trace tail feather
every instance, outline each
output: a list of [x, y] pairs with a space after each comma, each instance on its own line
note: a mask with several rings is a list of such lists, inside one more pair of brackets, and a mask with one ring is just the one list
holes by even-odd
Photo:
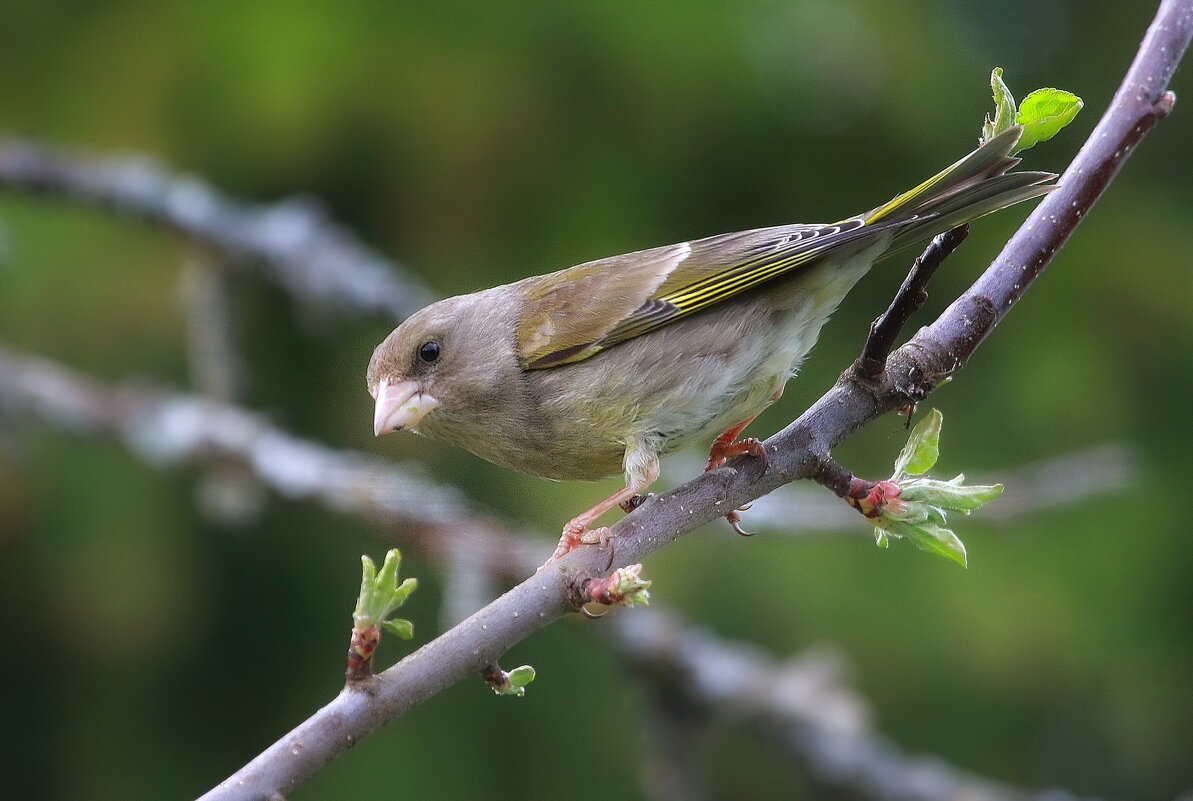
[[896, 232], [888, 254], [930, 238], [935, 235], [1011, 205], [1044, 195], [1056, 187], [1043, 184], [1055, 178], [1055, 174], [1044, 172], [1009, 172], [1020, 160], [1009, 155], [1023, 132], [1019, 126], [1014, 126], [997, 135], [969, 154], [919, 185], [860, 217], [869, 225], [881, 222], [895, 225]]

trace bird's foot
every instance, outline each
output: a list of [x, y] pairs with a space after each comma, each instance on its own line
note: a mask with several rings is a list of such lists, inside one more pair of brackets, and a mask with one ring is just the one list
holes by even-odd
[[720, 437], [710, 447], [709, 459], [705, 469], [706, 472], [724, 465], [728, 459], [747, 454], [755, 457], [761, 460], [764, 468], [767, 462], [767, 457], [765, 449], [761, 441], [753, 437], [748, 437], [741, 440], [724, 442]]
[[555, 550], [551, 556], [541, 568], [570, 552], [580, 545], [586, 545], [595, 544], [603, 547], [608, 543], [611, 535], [611, 527], [600, 527], [593, 529], [588, 529], [585, 523], [577, 519], [570, 522], [564, 527], [562, 534]]
[[[765, 470], [767, 462], [767, 455], [762, 442], [752, 436], [735, 442], [736, 437], [750, 420], [742, 424], [726, 431], [715, 440], [710, 448], [709, 459], [705, 472], [710, 471], [724, 465], [727, 460], [736, 456], [747, 454], [760, 459]], [[742, 536], [752, 536], [752, 533], [745, 530], [740, 526], [741, 518], [739, 512], [748, 510], [749, 504], [725, 515], [725, 518], [736, 533]]]

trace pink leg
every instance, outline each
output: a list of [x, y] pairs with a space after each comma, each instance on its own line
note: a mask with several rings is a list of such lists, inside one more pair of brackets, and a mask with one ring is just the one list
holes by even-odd
[[[748, 454], [766, 460], [766, 455], [760, 441], [752, 437], [746, 438], [738, 442], [737, 438], [747, 426], [755, 420], [758, 415], [756, 414], [731, 427], [715, 438], [710, 448], [709, 459], [705, 469], [706, 472], [721, 466], [730, 458], [745, 454]], [[769, 401], [774, 402], [782, 396], [784, 387], [780, 387]]]
[[590, 525], [606, 512], [638, 494], [658, 478], [659, 472], [658, 453], [644, 449], [627, 450], [625, 461], [627, 482], [625, 487], [574, 518], [565, 525], [558, 544], [548, 563], [562, 556], [581, 544], [606, 544], [610, 533], [608, 526], [589, 530]]
[[[710, 448], [709, 459], [705, 469], [706, 472], [722, 466], [730, 458], [745, 454], [749, 454], [766, 462], [766, 453], [762, 444], [757, 438], [749, 437], [737, 442], [737, 438], [758, 415], [756, 414], [726, 430], [716, 438]], [[751, 535], [740, 527], [741, 516], [736, 512], [748, 510], [748, 506], [730, 512], [724, 516], [736, 533], [743, 536]], [[771, 397], [771, 402], [779, 399], [783, 393], [783, 386]]]
[[706, 472], [721, 466], [730, 458], [747, 453], [765, 459], [765, 452], [759, 440], [751, 437], [738, 442], [736, 437], [758, 416], [755, 415], [726, 430], [715, 439], [710, 448], [709, 459], [705, 469]]

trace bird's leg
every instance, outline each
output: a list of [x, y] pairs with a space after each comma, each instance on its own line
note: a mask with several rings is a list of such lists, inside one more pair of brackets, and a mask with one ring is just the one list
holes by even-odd
[[611, 533], [608, 527], [589, 529], [590, 525], [606, 512], [638, 494], [656, 480], [659, 474], [659, 460], [657, 452], [643, 447], [627, 447], [624, 463], [627, 483], [625, 487], [571, 520], [565, 526], [558, 544], [548, 563], [562, 556], [581, 544], [606, 544]]
[[742, 422], [731, 427], [715, 438], [710, 448], [708, 462], [705, 468], [706, 472], [724, 465], [729, 458], [748, 453], [764, 460], [766, 456], [760, 441], [752, 437], [737, 441], [738, 436], [758, 415], [754, 415]]
[[[705, 469], [706, 472], [722, 466], [730, 458], [745, 454], [749, 454], [763, 460], [764, 466], [766, 462], [766, 452], [758, 438], [749, 437], [737, 442], [737, 438], [747, 426], [755, 420], [758, 414], [756, 414], [731, 427], [715, 438], [710, 448], [709, 459]], [[780, 387], [771, 398], [768, 404], [777, 400], [782, 396], [784, 387]]]
[[[764, 446], [757, 438], [749, 437], [737, 442], [737, 438], [742, 432], [758, 415], [756, 414], [731, 427], [718, 436], [710, 447], [709, 459], [704, 472], [723, 466], [729, 458], [745, 454], [749, 454], [760, 459], [765, 467], [767, 458]], [[735, 532], [742, 536], [752, 536], [746, 531], [740, 527], [741, 516], [738, 512], [748, 510], [749, 504], [724, 515]], [[782, 397], [783, 387], [780, 387], [771, 398], [770, 403]]]

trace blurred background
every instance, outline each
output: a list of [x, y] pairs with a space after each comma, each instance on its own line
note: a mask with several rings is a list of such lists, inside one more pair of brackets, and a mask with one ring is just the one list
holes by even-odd
[[[98, 157], [137, 153], [254, 204], [301, 195], [438, 294], [456, 294], [598, 257], [725, 231], [786, 222], [835, 220], [878, 204], [971, 150], [988, 107], [990, 68], [1001, 65], [1015, 95], [1052, 84], [1081, 94], [1087, 108], [1063, 134], [1026, 154], [1030, 169], [1063, 169], [1110, 99], [1154, 11], [1153, 3], [1078, 0], [749, 0], [399, 3], [157, 2], [6, 0], [0, 34], [0, 134]], [[861, 520], [844, 530], [798, 524], [739, 539], [723, 523], [707, 526], [647, 562], [656, 601], [726, 638], [751, 641], [780, 659], [824, 643], [841, 650], [882, 734], [911, 754], [926, 753], [990, 779], [1107, 798], [1168, 799], [1193, 785], [1193, 546], [1187, 510], [1193, 339], [1193, 113], [1178, 101], [1038, 284], [955, 381], [930, 399], [945, 415], [941, 472], [1009, 483], [1004, 498], [956, 527], [970, 550], [968, 571], [900, 543], [879, 551]], [[338, 692], [361, 554], [386, 548], [366, 521], [239, 486], [221, 503], [201, 469], [156, 467], [111, 439], [81, 436], [0, 405], [0, 796], [66, 799], [187, 798], [207, 790]], [[533, 663], [540, 677], [523, 700], [494, 699], [478, 680], [454, 687], [363, 743], [292, 795], [301, 800], [376, 794], [423, 798], [646, 797], [638, 778], [648, 735], [633, 724], [643, 694], [596, 623], [576, 618], [551, 627], [515, 648], [505, 666]], [[185, 238], [113, 212], [16, 190], [0, 192], [0, 343], [110, 383], [131, 378], [196, 392], [180, 286], [197, 252]], [[537, 530], [545, 558], [563, 521], [616, 485], [546, 484], [409, 435], [374, 441], [363, 372], [372, 348], [395, 324], [386, 314], [331, 314], [295, 300], [252, 268], [222, 271], [239, 377], [229, 396], [301, 437], [422, 467], [430, 478], [460, 486], [479, 507]], [[784, 753], [737, 725], [715, 726], [699, 744], [708, 795], [738, 799], [843, 797], [808, 780]], [[799, 378], [751, 430], [772, 434], [832, 384], [903, 277], [906, 264], [892, 260], [859, 285], [827, 328]], [[934, 281], [923, 325], [982, 270], [1026, 213], [1019, 208], [983, 220]], [[443, 571], [399, 531], [393, 539], [422, 585], [403, 611], [425, 643], [442, 620]], [[837, 453], [856, 473], [884, 477], [906, 434], [894, 417], [875, 423]], [[626, 735], [594, 743], [592, 721], [630, 721]], [[730, 597], [708, 598], [710, 579], [747, 576]], [[1077, 453], [1069, 467], [1024, 473], [1040, 461]], [[378, 658], [387, 664], [412, 646], [387, 639]], [[1187, 68], [1172, 84], [1179, 98], [1193, 89]], [[1032, 506], [1054, 487], [1062, 502]], [[679, 457], [676, 481], [697, 464]]]

